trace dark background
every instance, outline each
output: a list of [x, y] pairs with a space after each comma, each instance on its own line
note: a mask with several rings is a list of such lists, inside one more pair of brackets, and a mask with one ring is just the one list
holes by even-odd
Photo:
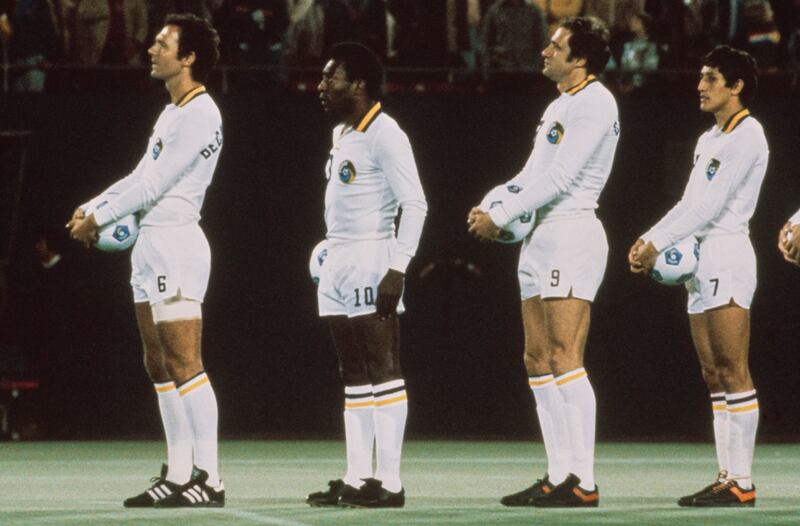
[[[306, 271], [310, 249], [324, 236], [323, 210], [324, 174], [331, 128], [313, 95], [270, 91], [215, 96], [224, 118], [225, 143], [213, 184], [208, 191], [201, 222], [213, 249], [212, 275], [204, 309], [204, 358], [220, 402], [221, 430], [224, 436], [335, 436], [340, 434], [342, 387], [329, 334], [317, 316], [315, 290]], [[518, 246], [480, 245], [466, 234], [465, 215], [489, 188], [514, 176], [527, 158], [539, 116], [556, 93], [552, 84], [540, 79], [520, 93], [391, 95], [383, 105], [411, 137], [430, 212], [419, 251], [408, 272], [402, 329], [403, 363], [410, 396], [409, 437], [526, 438], [538, 432], [522, 359], [522, 338], [516, 270]], [[613, 173], [600, 201], [599, 215], [605, 225], [611, 247], [605, 279], [595, 302], [586, 362], [598, 399], [599, 439], [710, 438], [710, 406], [691, 343], [682, 288], [667, 288], [627, 272], [626, 257], [628, 246], [678, 200], [687, 181], [695, 139], [714, 122], [698, 110], [694, 75], [655, 79], [650, 87], [618, 97], [622, 132]], [[34, 323], [37, 306], [28, 300], [34, 263], [29, 236], [43, 224], [61, 228], [74, 208], [132, 169], [144, 151], [148, 135], [167, 98], [161, 86], [154, 84], [115, 94], [62, 93], [6, 96], [0, 102], [2, 129], [33, 129], [23, 196], [22, 232], [9, 277], [14, 295], [1, 339], [30, 354], [34, 335], [50, 330]], [[28, 395], [28, 409], [39, 416], [42, 435], [61, 438], [160, 436], [156, 399], [142, 366], [129, 289], [129, 254], [105, 254], [68, 245], [64, 256], [82, 285], [68, 296], [64, 316], [73, 329], [50, 354], [48, 377], [58, 376], [56, 387]], [[752, 111], [764, 126], [771, 149], [770, 165], [750, 232], [758, 257], [759, 285], [752, 308], [751, 368], [760, 397], [762, 439], [796, 439], [800, 434], [800, 403], [794, 392], [800, 361], [798, 354], [800, 269], [784, 263], [775, 246], [778, 230], [799, 205], [800, 107], [787, 79], [768, 80]], [[428, 262], [455, 257], [476, 263], [483, 273], [477, 280], [444, 271], [422, 280], [418, 273]]]

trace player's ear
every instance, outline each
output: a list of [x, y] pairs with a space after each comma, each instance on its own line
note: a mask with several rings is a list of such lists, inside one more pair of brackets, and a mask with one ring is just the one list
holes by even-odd
[[732, 94], [738, 96], [739, 96], [744, 88], [744, 81], [741, 79], [737, 79], [737, 80], [733, 85], [731, 89]]
[[196, 59], [196, 55], [194, 51], [193, 51], [189, 53], [184, 57], [180, 59], [183, 66], [186, 67], [190, 67], [195, 63]]
[[358, 79], [353, 82], [353, 86], [355, 91], [360, 94], [366, 93], [366, 84], [364, 80], [362, 79]]

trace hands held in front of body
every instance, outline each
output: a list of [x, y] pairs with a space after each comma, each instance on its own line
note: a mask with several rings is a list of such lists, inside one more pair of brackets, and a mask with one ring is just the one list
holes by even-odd
[[645, 243], [643, 239], [638, 239], [630, 248], [628, 256], [629, 267], [631, 272], [636, 273], [643, 273], [648, 274], [655, 264], [658, 254], [658, 252], [650, 241]]
[[788, 262], [800, 266], [800, 224], [794, 226], [788, 221], [779, 232], [778, 247], [784, 258]]
[[469, 226], [468, 231], [475, 237], [482, 242], [494, 242], [500, 233], [500, 228], [495, 224], [487, 213], [474, 206], [469, 212], [467, 222]]
[[404, 274], [397, 270], [390, 268], [379, 284], [378, 287], [378, 293], [376, 301], [376, 310], [379, 320], [383, 320], [395, 316], [397, 307], [403, 290], [404, 280]]
[[81, 243], [88, 248], [97, 240], [98, 227], [93, 214], [87, 217], [81, 208], [77, 208], [72, 217], [65, 227], [70, 231], [70, 237]]

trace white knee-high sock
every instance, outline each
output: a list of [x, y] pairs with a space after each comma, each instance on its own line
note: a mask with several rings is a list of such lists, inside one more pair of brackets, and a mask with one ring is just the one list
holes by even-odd
[[373, 412], [374, 410], [373, 385], [362, 385], [360, 386], [345, 386], [344, 393], [345, 398], [344, 411], [344, 417], [347, 459], [347, 471], [344, 477], [344, 483], [357, 488], [363, 485], [362, 479], [371, 478], [373, 473], [372, 462], [375, 431]]
[[205, 372], [202, 372], [177, 388], [186, 408], [186, 412], [193, 432], [194, 454], [194, 462], [197, 467], [207, 472], [209, 476], [207, 484], [216, 488], [220, 483], [218, 463], [218, 407], [214, 391]]
[[570, 438], [570, 447], [572, 455], [572, 472], [581, 479], [580, 487], [591, 492], [595, 487], [593, 466], [594, 462], [595, 431], [596, 421], [596, 402], [594, 392], [584, 368], [579, 368], [556, 377], [556, 383], [565, 403], [566, 422]]
[[564, 481], [571, 470], [571, 458], [569, 436], [566, 425], [564, 400], [556, 384], [554, 376], [550, 374], [538, 376], [529, 376], [529, 385], [533, 393], [536, 403], [536, 409], [548, 460], [547, 474], [551, 483], [556, 485]]
[[382, 481], [384, 488], [391, 492], [399, 492], [402, 488], [400, 476], [400, 465], [404, 433], [407, 415], [407, 398], [404, 379], [397, 379], [374, 386], [375, 408], [374, 412], [377, 459], [375, 478]]
[[737, 481], [742, 489], [751, 489], [751, 472], [755, 440], [759, 416], [759, 408], [755, 389], [746, 392], [725, 394], [728, 411], [728, 452], [729, 478]]
[[720, 474], [727, 473], [728, 469], [727, 446], [728, 418], [728, 412], [724, 392], [719, 392], [710, 394], [713, 417], [713, 424], [716, 452]]
[[184, 405], [173, 382], [154, 384], [158, 399], [159, 407], [167, 445], [167, 463], [168, 467], [167, 480], [179, 484], [184, 484], [189, 481], [192, 470], [192, 431], [186, 413]]

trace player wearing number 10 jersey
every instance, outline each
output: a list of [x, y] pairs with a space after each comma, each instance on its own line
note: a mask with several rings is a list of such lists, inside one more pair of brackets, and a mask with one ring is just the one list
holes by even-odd
[[[321, 272], [318, 290], [319, 315], [329, 321], [344, 384], [344, 418], [348, 469], [342, 479], [331, 481], [328, 489], [309, 495], [306, 501], [313, 506], [403, 507], [405, 498], [400, 476], [400, 461], [407, 410], [407, 397], [399, 359], [399, 324], [397, 315], [403, 312], [402, 295], [405, 271], [418, 246], [427, 209], [427, 205], [408, 138], [394, 119], [384, 113], [379, 99], [384, 70], [374, 53], [360, 44], [344, 43], [334, 47], [318, 88], [323, 109], [341, 121], [333, 130], [333, 144], [326, 166], [325, 222], [327, 226], [328, 256]], [[373, 442], [376, 450], [377, 464], [374, 474], [372, 463]], [[402, 209], [402, 216], [395, 234], [398, 208]]]

